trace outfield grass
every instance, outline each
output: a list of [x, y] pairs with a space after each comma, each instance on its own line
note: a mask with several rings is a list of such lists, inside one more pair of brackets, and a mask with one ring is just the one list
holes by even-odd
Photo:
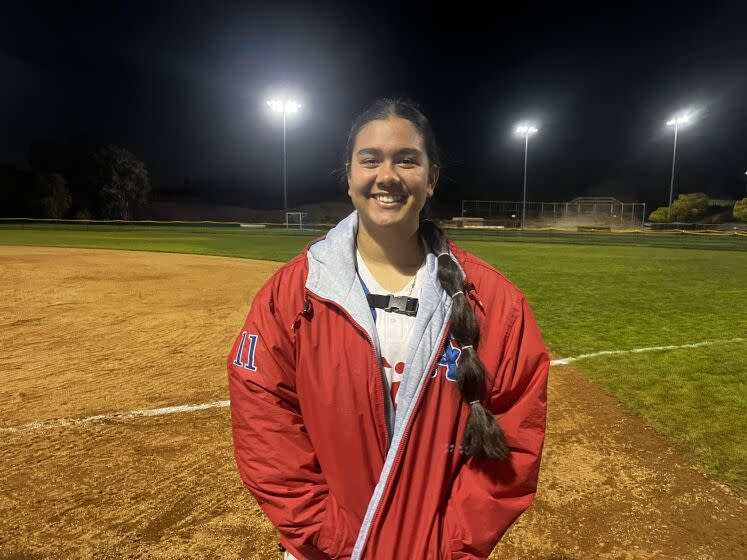
[[589, 245], [607, 245], [649, 247], [698, 249], [737, 251], [747, 251], [747, 236], [743, 233], [736, 235], [725, 232], [721, 234], [688, 233], [634, 232], [626, 233], [604, 232], [586, 233], [533, 230], [520, 231], [516, 230], [505, 231], [497, 230], [489, 230], [478, 233], [468, 229], [450, 229], [449, 234], [457, 240], [472, 241], [498, 240], [531, 243], [548, 243], [568, 245], [572, 244]]
[[[591, 352], [747, 338], [747, 238], [692, 236], [654, 236], [644, 239], [594, 234], [589, 235], [497, 236], [487, 239], [457, 234], [457, 243], [494, 265], [526, 293], [550, 350], [567, 357]], [[731, 343], [697, 348], [599, 357], [575, 362], [578, 368], [617, 396], [630, 409], [695, 456], [706, 471], [744, 494], [747, 484], [745, 469], [747, 421], [745, 378], [747, 371], [747, 343]], [[207, 254], [284, 261], [297, 254], [306, 242], [323, 232], [262, 231], [237, 228], [90, 226], [84, 231], [78, 226], [41, 226], [27, 227], [0, 227], [0, 244], [111, 248]]]
[[465, 241], [461, 245], [495, 266], [524, 291], [536, 313], [547, 343], [552, 350], [567, 356], [604, 350], [681, 344], [706, 340], [747, 336], [747, 252], [707, 251], [700, 249], [678, 249], [630, 246], [601, 246], [503, 242]]

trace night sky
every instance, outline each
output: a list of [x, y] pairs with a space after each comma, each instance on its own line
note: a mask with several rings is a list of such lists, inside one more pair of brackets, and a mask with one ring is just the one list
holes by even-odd
[[744, 197], [747, 165], [747, 3], [597, 3], [596, 8], [537, 3], [446, 3], [440, 8], [380, 3], [313, 3], [171, 2], [162, 4], [105, 2], [89, 7], [72, 3], [25, 3], [21, 9], [4, 6], [0, 24], [0, 163], [26, 168], [32, 140], [64, 141], [73, 135], [92, 135], [127, 148], [148, 164], [155, 189], [203, 181], [234, 181], [266, 184], [267, 193], [282, 208], [282, 124], [263, 104], [272, 92], [297, 92], [304, 111], [288, 123], [288, 196], [290, 205], [341, 196], [346, 190], [336, 183], [349, 126], [356, 113], [378, 96], [407, 95], [419, 102], [434, 126], [443, 154], [443, 170], [436, 197], [448, 203], [465, 198], [521, 200], [523, 142], [511, 133], [518, 120], [535, 119], [541, 132], [530, 140], [528, 184], [529, 200], [566, 201], [577, 195], [609, 195], [654, 206], [667, 204], [673, 135], [664, 122], [683, 107], [699, 110], [695, 125], [679, 131], [676, 188], [678, 192], [702, 191], [717, 199]]

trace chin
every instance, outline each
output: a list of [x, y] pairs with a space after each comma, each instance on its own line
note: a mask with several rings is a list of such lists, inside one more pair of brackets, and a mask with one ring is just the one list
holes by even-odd
[[364, 220], [368, 226], [393, 231], [399, 230], [405, 235], [409, 235], [418, 228], [418, 216], [409, 216], [404, 214], [400, 215], [376, 215], [366, 214]]

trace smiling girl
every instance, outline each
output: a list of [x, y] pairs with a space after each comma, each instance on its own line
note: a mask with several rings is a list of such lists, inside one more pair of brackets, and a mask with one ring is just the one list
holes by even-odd
[[227, 360], [235, 457], [242, 480], [279, 532], [286, 558], [311, 559], [486, 558], [515, 519], [530, 506], [536, 491], [545, 430], [548, 355], [526, 299], [520, 291], [490, 265], [456, 246], [433, 221], [423, 219], [424, 208], [434, 193], [439, 175], [439, 157], [433, 132], [423, 113], [410, 101], [380, 99], [355, 119], [347, 142], [345, 167], [348, 192], [355, 210], [324, 237], [307, 244], [302, 253], [280, 268], [258, 292]]

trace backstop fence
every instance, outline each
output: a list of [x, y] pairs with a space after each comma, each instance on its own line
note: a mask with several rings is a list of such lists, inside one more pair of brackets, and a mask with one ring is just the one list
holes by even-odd
[[[646, 203], [625, 203], [609, 197], [580, 197], [568, 202], [526, 202], [526, 220], [525, 227], [534, 228], [548, 228], [601, 227], [613, 229], [629, 229], [643, 226], [646, 216]], [[521, 223], [524, 203], [520, 201], [462, 200], [461, 215], [467, 225], [471, 218], [485, 226], [520, 227]]]

